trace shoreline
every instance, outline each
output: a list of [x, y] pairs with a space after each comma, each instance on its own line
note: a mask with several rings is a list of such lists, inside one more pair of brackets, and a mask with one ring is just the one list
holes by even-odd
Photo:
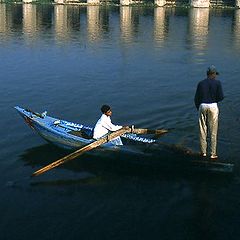
[[[51, 5], [55, 5], [74, 6], [98, 6], [103, 7], [101, 6], [114, 7], [149, 7], [172, 8], [195, 8], [197, 7], [193, 7], [188, 3], [189, 4], [179, 3], [179, 4], [175, 2], [171, 4], [172, 3], [168, 3], [165, 5], [160, 7], [153, 3], [141, 3], [143, 2], [137, 3], [133, 3], [126, 6], [116, 3], [104, 2], [97, 4], [90, 3], [76, 2], [72, 2], [58, 3], [50, 1], [35, 1], [31, 2], [13, 1], [1, 1], [0, 4], [13, 4], [21, 5], [28, 4]], [[236, 9], [240, 9], [239, 7], [230, 5], [221, 5], [213, 4], [206, 8], [213, 9], [231, 9], [229, 10]], [[207, 9], [205, 8], [201, 8], [201, 7], [198, 9]]]

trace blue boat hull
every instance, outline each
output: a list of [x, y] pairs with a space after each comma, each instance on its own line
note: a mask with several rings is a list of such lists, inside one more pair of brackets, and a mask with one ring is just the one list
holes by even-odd
[[[94, 141], [93, 139], [88, 139], [78, 136], [72, 134], [74, 128], [75, 132], [80, 131], [86, 128], [89, 132], [92, 131], [92, 128], [80, 124], [76, 124], [48, 116], [44, 116], [40, 114], [32, 112], [32, 111], [18, 107], [15, 108], [29, 126], [34, 130], [43, 138], [47, 141], [62, 148], [69, 149], [76, 149], [81, 147]], [[108, 143], [109, 147], [112, 145]]]
[[[27, 109], [22, 108], [17, 106], [18, 107], [14, 107], [23, 118], [27, 124], [43, 138], [47, 141], [62, 148], [69, 149], [77, 149], [81, 147], [94, 141], [91, 137], [93, 128], [82, 124], [74, 123], [67, 121], [48, 116], [45, 114], [40, 114]], [[124, 138], [134, 142], [151, 143], [156, 141], [154, 140], [137, 136], [136, 134], [125, 134]], [[112, 142], [109, 142], [101, 146], [102, 148], [113, 149], [117, 149], [116, 145]]]

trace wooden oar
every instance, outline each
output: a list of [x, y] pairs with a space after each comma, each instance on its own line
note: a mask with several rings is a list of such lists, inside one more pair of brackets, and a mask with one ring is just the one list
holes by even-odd
[[122, 135], [123, 134], [129, 132], [131, 132], [131, 128], [127, 127], [126, 127], [121, 128], [121, 129], [111, 133], [108, 135], [83, 147], [68, 155], [46, 166], [36, 171], [31, 175], [33, 176], [37, 176], [58, 166], [79, 156], [84, 153], [84, 152], [89, 151], [105, 143], [110, 141], [115, 138]]
[[145, 129], [137, 128], [133, 128], [132, 131], [132, 133], [139, 134], [152, 134], [161, 135], [166, 133], [169, 131], [166, 129], [155, 129], [157, 130], [151, 129]]
[[[166, 129], [148, 129], [134, 128], [134, 126], [131, 126], [131, 133], [140, 134], [152, 134], [161, 135], [166, 133], [169, 131]], [[42, 114], [40, 114], [29, 109], [27, 109], [25, 110], [39, 117], [43, 118]], [[63, 125], [59, 123], [57, 125], [61, 127], [66, 127], [66, 126]], [[68, 128], [72, 128], [68, 126], [67, 127]], [[73, 127], [72, 130], [75, 130]]]
[[[135, 128], [133, 124], [131, 127], [131, 133], [140, 134], [152, 134], [161, 135], [166, 133], [169, 132], [169, 129], [149, 129]], [[57, 123], [56, 125], [60, 127], [69, 129], [73, 131], [76, 131], [77, 133], [76, 127], [72, 127], [68, 125], [60, 124], [62, 123]]]

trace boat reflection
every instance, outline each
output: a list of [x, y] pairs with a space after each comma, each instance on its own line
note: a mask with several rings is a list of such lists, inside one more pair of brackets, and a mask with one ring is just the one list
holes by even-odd
[[[180, 146], [166, 144], [160, 143], [155, 144], [141, 144], [136, 148], [132, 149], [125, 146], [125, 151], [120, 151], [117, 149], [112, 151], [97, 149], [83, 155], [67, 163], [62, 165], [48, 173], [42, 175], [55, 180], [60, 178], [64, 180], [69, 179], [76, 178], [79, 183], [79, 175], [82, 180], [86, 178], [100, 178], [103, 180], [98, 180], [98, 183], [110, 177], [116, 176], [137, 175], [145, 178], [173, 176], [176, 177], [185, 175], [190, 176], [200, 171], [201, 175], [203, 171], [208, 174], [209, 166], [202, 164], [193, 163], [193, 160], [200, 160], [198, 155]], [[21, 160], [25, 162], [25, 165], [30, 166], [36, 170], [70, 153], [69, 152], [48, 144], [43, 145], [26, 150], [20, 157]], [[36, 177], [33, 179], [37, 179], [40, 177]]]
[[56, 147], [50, 144], [45, 144], [39, 146], [28, 149], [23, 153], [20, 156], [20, 157], [25, 163], [25, 165], [35, 167], [51, 163], [54, 160], [52, 159], [57, 159], [67, 154], [68, 152], [59, 148]]

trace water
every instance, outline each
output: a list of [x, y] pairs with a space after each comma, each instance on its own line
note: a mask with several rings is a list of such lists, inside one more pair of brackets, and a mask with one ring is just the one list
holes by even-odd
[[[239, 187], [240, 181], [239, 162], [239, 116], [238, 99], [240, 76], [239, 64], [240, 48], [240, 10], [183, 9], [179, 8], [103, 7], [54, 6], [48, 5], [16, 5], [0, 4], [0, 70], [1, 74], [0, 103], [1, 114], [0, 125], [1, 136], [0, 171], [1, 193], [0, 202], [1, 216], [0, 220], [1, 240], [25, 239], [195, 239], [239, 239]], [[231, 175], [195, 172], [181, 167], [141, 164], [141, 161], [148, 160], [147, 156], [138, 159], [116, 153], [108, 157], [86, 155], [38, 178], [29, 178], [32, 172], [66, 154], [66, 153], [46, 143], [26, 126], [13, 108], [17, 105], [41, 112], [47, 110], [50, 115], [71, 121], [93, 125], [100, 115], [99, 107], [103, 104], [111, 104], [113, 111], [112, 122], [125, 125], [134, 124], [139, 127], [158, 128], [175, 128], [170, 133], [158, 140], [198, 151], [198, 136], [197, 113], [192, 102], [197, 82], [205, 77], [206, 68], [211, 64], [215, 64], [218, 68], [226, 97], [220, 105], [220, 122], [218, 152], [222, 159], [235, 163], [235, 172]], [[165, 162], [166, 158], [159, 158], [158, 162]]]

